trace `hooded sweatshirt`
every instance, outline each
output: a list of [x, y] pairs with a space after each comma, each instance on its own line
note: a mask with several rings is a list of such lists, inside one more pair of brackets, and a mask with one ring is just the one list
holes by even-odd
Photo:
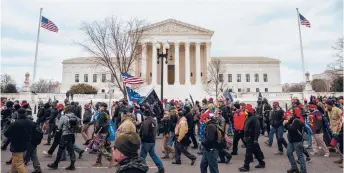
[[157, 130], [157, 125], [155, 121], [152, 116], [147, 116], [143, 122], [142, 125], [140, 132], [141, 141], [147, 143], [155, 143], [155, 139]]

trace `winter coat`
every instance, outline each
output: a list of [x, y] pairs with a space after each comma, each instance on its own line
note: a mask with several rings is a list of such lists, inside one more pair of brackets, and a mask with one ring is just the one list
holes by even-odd
[[290, 143], [299, 142], [301, 142], [303, 139], [303, 134], [304, 126], [305, 126], [299, 118], [300, 117], [294, 116], [293, 115], [284, 126], [288, 131], [288, 139]]
[[317, 110], [312, 112], [311, 112], [308, 117], [308, 122], [309, 126], [312, 131], [313, 134], [318, 134], [323, 133], [323, 122], [322, 117], [323, 119], [321, 112]]
[[132, 117], [122, 117], [122, 119], [121, 123], [116, 132], [116, 138], [117, 138], [125, 132], [129, 131], [131, 132], [135, 132], [136, 134], [136, 127], [132, 119], [130, 118]]
[[142, 142], [149, 143], [155, 143], [155, 139], [157, 130], [157, 124], [153, 117], [149, 116], [150, 117], [146, 117], [142, 124], [139, 135], [140, 135], [141, 139]]
[[274, 110], [270, 112], [270, 123], [272, 126], [273, 127], [277, 128], [282, 125], [283, 125], [283, 119], [284, 111], [281, 109], [276, 109], [278, 110]]
[[85, 109], [83, 117], [83, 124], [87, 124], [91, 122], [92, 114], [92, 113], [91, 109]]
[[10, 125], [6, 131], [5, 130], [4, 136], [10, 139], [11, 141], [10, 151], [15, 153], [18, 152], [22, 152], [26, 151], [30, 143], [33, 136], [33, 133], [36, 128], [36, 125], [31, 121], [27, 119], [18, 119]]
[[175, 136], [177, 137], [177, 141], [180, 142], [181, 142], [187, 133], [188, 131], [188, 126], [187, 119], [185, 117], [181, 117], [181, 119], [180, 117], [175, 128]]
[[108, 128], [110, 121], [110, 115], [109, 115], [104, 111], [100, 112], [99, 113], [99, 114], [96, 119], [95, 124], [95, 133], [108, 133]]
[[49, 120], [49, 124], [55, 124], [56, 120], [56, 118], [59, 112], [58, 112], [57, 108], [51, 108], [50, 113]]
[[132, 158], [126, 158], [122, 160], [117, 164], [119, 164], [118, 169], [116, 172], [117, 173], [144, 173], [148, 172], [149, 168], [146, 163], [145, 160], [140, 157], [136, 157]]
[[258, 117], [251, 115], [252, 116], [248, 116], [245, 122], [244, 127], [244, 134], [245, 138], [250, 137], [248, 138], [253, 138], [254, 140], [258, 140], [258, 138], [260, 134], [260, 123], [258, 119]]
[[72, 113], [66, 113], [68, 114], [64, 114], [60, 119], [58, 125], [58, 129], [61, 130], [62, 130], [62, 135], [65, 135], [74, 134], [73, 130], [72, 132], [70, 128], [70, 123], [69, 121], [71, 117], [72, 117], [76, 118], [79, 124], [80, 124], [81, 120]]
[[218, 141], [217, 135], [218, 137], [217, 128], [217, 122], [213, 119], [211, 119], [211, 120], [207, 122], [204, 132], [204, 137], [202, 143], [203, 146], [208, 150], [213, 149], [217, 147], [218, 142], [217, 139]]

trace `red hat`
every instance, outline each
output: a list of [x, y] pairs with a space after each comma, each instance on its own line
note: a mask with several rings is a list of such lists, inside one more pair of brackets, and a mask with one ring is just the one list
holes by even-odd
[[213, 103], [211, 102], [213, 102], [213, 98], [209, 98], [209, 102]]
[[274, 101], [273, 104], [274, 105], [275, 105], [279, 106], [279, 102], [278, 101]]
[[58, 109], [60, 109], [64, 107], [64, 105], [63, 104], [59, 104], [55, 107]]
[[90, 105], [89, 104], [85, 104], [84, 107], [85, 109], [89, 109], [90, 107]]
[[246, 106], [244, 106], [244, 109], [248, 112], [253, 113], [253, 108], [251, 104], [246, 104]]
[[313, 104], [309, 104], [309, 108], [315, 108], [316, 110], [317, 106], [318, 105]]
[[208, 114], [208, 113], [202, 113], [200, 117], [200, 122], [203, 122], [206, 117], [207, 119], [209, 115]]

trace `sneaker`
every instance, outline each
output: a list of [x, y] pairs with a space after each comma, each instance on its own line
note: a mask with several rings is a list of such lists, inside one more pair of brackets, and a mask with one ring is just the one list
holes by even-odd
[[181, 161], [176, 161], [172, 162], [172, 164], [174, 164], [181, 165]]
[[239, 172], [249, 172], [249, 168], [241, 167], [240, 169], [239, 167]]
[[92, 167], [101, 167], [102, 165], [102, 163], [96, 162], [92, 164]]
[[52, 157], [52, 154], [50, 154], [46, 151], [41, 152], [43, 153], [43, 155], [50, 157]]
[[284, 152], [277, 152], [273, 155], [284, 155]]
[[83, 155], [83, 153], [86, 151], [82, 150], [81, 150], [79, 154], [79, 157], [77, 158], [81, 159]]
[[311, 155], [317, 155], [319, 153], [317, 152], [310, 152]]
[[54, 163], [50, 164], [49, 164], [46, 166], [52, 169], [57, 169], [58, 167], [58, 165]]
[[325, 153], [324, 157], [329, 157], [330, 155], [330, 153]]
[[306, 157], [306, 162], [309, 163], [312, 161], [312, 158], [308, 157], [307, 159]]
[[269, 147], [273, 146], [269, 144], [268, 141], [265, 141], [264, 144]]
[[339, 164], [343, 163], [343, 159], [339, 159], [339, 160], [334, 161], [334, 163]]
[[164, 168], [160, 168], [159, 167], [158, 172], [155, 173], [165, 173], [165, 169]]

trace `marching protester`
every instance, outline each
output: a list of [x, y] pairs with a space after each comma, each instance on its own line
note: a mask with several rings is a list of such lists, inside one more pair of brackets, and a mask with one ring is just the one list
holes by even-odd
[[[26, 172], [25, 166], [32, 160], [34, 173], [46, 172], [40, 165], [37, 153], [43, 147], [48, 150], [42, 153], [46, 156], [53, 156], [54, 151], [58, 146], [58, 150], [54, 163], [48, 164], [48, 168], [57, 169], [61, 161], [67, 160], [67, 150], [70, 157], [70, 165], [65, 169], [75, 170], [75, 152], [79, 153], [79, 160], [84, 152], [91, 148], [90, 154], [96, 154], [97, 160], [91, 167], [102, 167], [102, 156], [108, 161], [111, 169], [116, 162], [115, 171], [123, 173], [140, 172], [149, 172], [149, 167], [145, 161], [148, 153], [155, 164], [157, 173], [176, 171], [171, 169], [164, 163], [165, 159], [173, 159], [172, 164], [182, 164], [181, 153], [191, 160], [191, 165], [197, 164], [193, 152], [202, 156], [199, 167], [201, 173], [205, 173], [209, 169], [211, 173], [221, 172], [218, 163], [230, 163], [233, 155], [238, 155], [238, 144], [241, 139], [246, 150], [243, 166], [239, 168], [240, 172], [250, 172], [250, 164], [254, 160], [253, 156], [258, 160], [257, 169], [267, 167], [264, 159], [264, 155], [258, 141], [262, 131], [259, 117], [264, 117], [263, 122], [264, 130], [268, 131], [269, 139], [266, 143], [270, 148], [275, 134], [277, 141], [276, 154], [281, 158], [288, 159], [291, 166], [287, 173], [307, 172], [306, 163], [312, 161], [303, 142], [304, 133], [308, 127], [310, 131], [306, 136], [311, 136], [312, 150], [311, 155], [320, 155], [320, 150], [324, 150], [324, 157], [317, 157], [323, 159], [328, 159], [332, 147], [342, 153], [343, 149], [343, 112], [339, 107], [341, 103], [339, 98], [321, 98], [311, 97], [310, 101], [301, 105], [297, 99], [293, 100], [293, 107], [284, 111], [277, 100], [273, 102], [271, 111], [267, 99], [263, 99], [255, 111], [252, 105], [244, 102], [230, 102], [220, 97], [216, 102], [211, 98], [202, 100], [202, 108], [196, 99], [194, 105], [187, 99], [174, 99], [168, 100], [164, 99], [165, 109], [161, 109], [156, 99], [152, 103], [131, 101], [122, 98], [114, 108], [112, 118], [106, 103], [99, 102], [94, 106], [90, 103], [84, 105], [81, 128], [77, 101], [70, 103], [60, 104], [56, 101], [46, 103], [40, 102], [37, 114], [37, 124], [31, 124], [34, 116], [27, 101], [9, 101], [2, 103], [7, 106], [2, 108], [2, 131], [6, 138], [3, 142], [2, 149], [6, 149], [6, 145], [11, 145], [12, 158], [6, 163], [11, 165], [11, 172]], [[47, 146], [39, 145], [43, 137], [43, 133], [40, 129], [47, 130]], [[83, 138], [87, 149], [80, 149], [76, 144], [76, 140]], [[159, 159], [156, 147], [159, 143], [162, 139], [163, 154]], [[189, 153], [188, 148], [192, 142], [198, 150]], [[230, 124], [234, 128], [234, 137], [229, 136]], [[90, 125], [94, 125], [94, 134], [88, 134], [89, 129]], [[343, 158], [335, 162], [343, 166]], [[286, 130], [288, 142], [282, 137]], [[284, 156], [283, 147], [287, 148], [287, 156]], [[155, 117], [161, 117], [159, 125]], [[196, 134], [196, 130], [199, 140], [195, 142]], [[162, 134], [162, 138], [156, 137], [158, 133]], [[299, 159], [294, 159], [294, 151]], [[271, 126], [270, 132], [267, 126]], [[337, 153], [331, 153], [332, 157]], [[170, 157], [171, 153], [175, 156]]]
[[162, 162], [155, 152], [155, 140], [157, 129], [156, 131], [157, 125], [157, 124], [155, 120], [151, 116], [151, 112], [147, 110], [145, 110], [144, 113], [144, 120], [142, 124], [142, 126], [140, 130], [141, 143], [140, 156], [144, 159], [146, 158], [147, 154], [148, 153], [158, 168], [158, 172], [156, 173], [163, 173], [165, 172], [164, 167]]
[[59, 162], [61, 161], [62, 155], [66, 148], [68, 152], [70, 157], [70, 162], [71, 162], [69, 166], [64, 169], [69, 170], [75, 170], [75, 160], [76, 162], [75, 154], [73, 148], [73, 146], [75, 142], [75, 134], [80, 123], [80, 119], [73, 114], [72, 112], [73, 106], [69, 105], [65, 107], [64, 113], [59, 120], [58, 129], [62, 131], [62, 134], [57, 154], [55, 161], [53, 163], [46, 165], [50, 168], [53, 169], [57, 169], [58, 167]]
[[207, 124], [206, 125], [204, 132], [204, 136], [201, 145], [202, 143], [202, 159], [200, 165], [200, 167], [201, 173], [207, 173], [208, 166], [209, 166], [210, 172], [213, 173], [219, 173], [218, 166], [218, 162], [217, 160], [219, 156], [218, 147], [218, 143], [219, 139], [221, 142], [221, 134], [218, 133], [217, 124], [216, 119], [215, 121], [214, 115], [207, 115], [209, 116], [205, 117], [203, 121]]
[[247, 104], [244, 108], [247, 113], [247, 119], [245, 120], [244, 129], [244, 136], [246, 143], [246, 151], [244, 163], [244, 166], [240, 168], [239, 169], [240, 172], [248, 172], [250, 169], [249, 165], [252, 160], [253, 162], [253, 160], [252, 153], [258, 161], [258, 165], [255, 166], [255, 168], [265, 168], [265, 162], [263, 161], [264, 157], [259, 145], [258, 140], [260, 133], [260, 126], [258, 118], [254, 115], [254, 111], [251, 104]]
[[189, 136], [187, 136], [188, 130], [188, 124], [186, 118], [184, 117], [184, 113], [180, 112], [179, 113], [179, 119], [176, 125], [175, 130], [176, 141], [175, 142], [175, 161], [171, 163], [174, 164], [181, 164], [181, 160], [180, 157], [182, 152], [187, 158], [189, 158], [191, 161], [191, 165], [195, 165], [194, 164], [196, 160], [196, 157], [187, 151], [187, 148], [191, 142], [190, 143]]
[[[19, 119], [18, 119], [10, 125], [8, 127], [4, 133], [5, 137], [10, 139], [11, 141], [10, 150], [12, 153], [12, 158], [11, 171], [9, 172], [13, 172], [26, 173], [26, 169], [24, 163], [24, 153], [30, 147], [31, 142], [34, 137], [36, 126], [31, 120], [27, 119], [26, 110], [22, 108], [18, 110]], [[35, 161], [35, 165], [34, 165], [36, 169], [35, 171], [40, 171], [38, 160], [34, 159]], [[5, 106], [9, 106], [9, 103], [8, 105]]]

